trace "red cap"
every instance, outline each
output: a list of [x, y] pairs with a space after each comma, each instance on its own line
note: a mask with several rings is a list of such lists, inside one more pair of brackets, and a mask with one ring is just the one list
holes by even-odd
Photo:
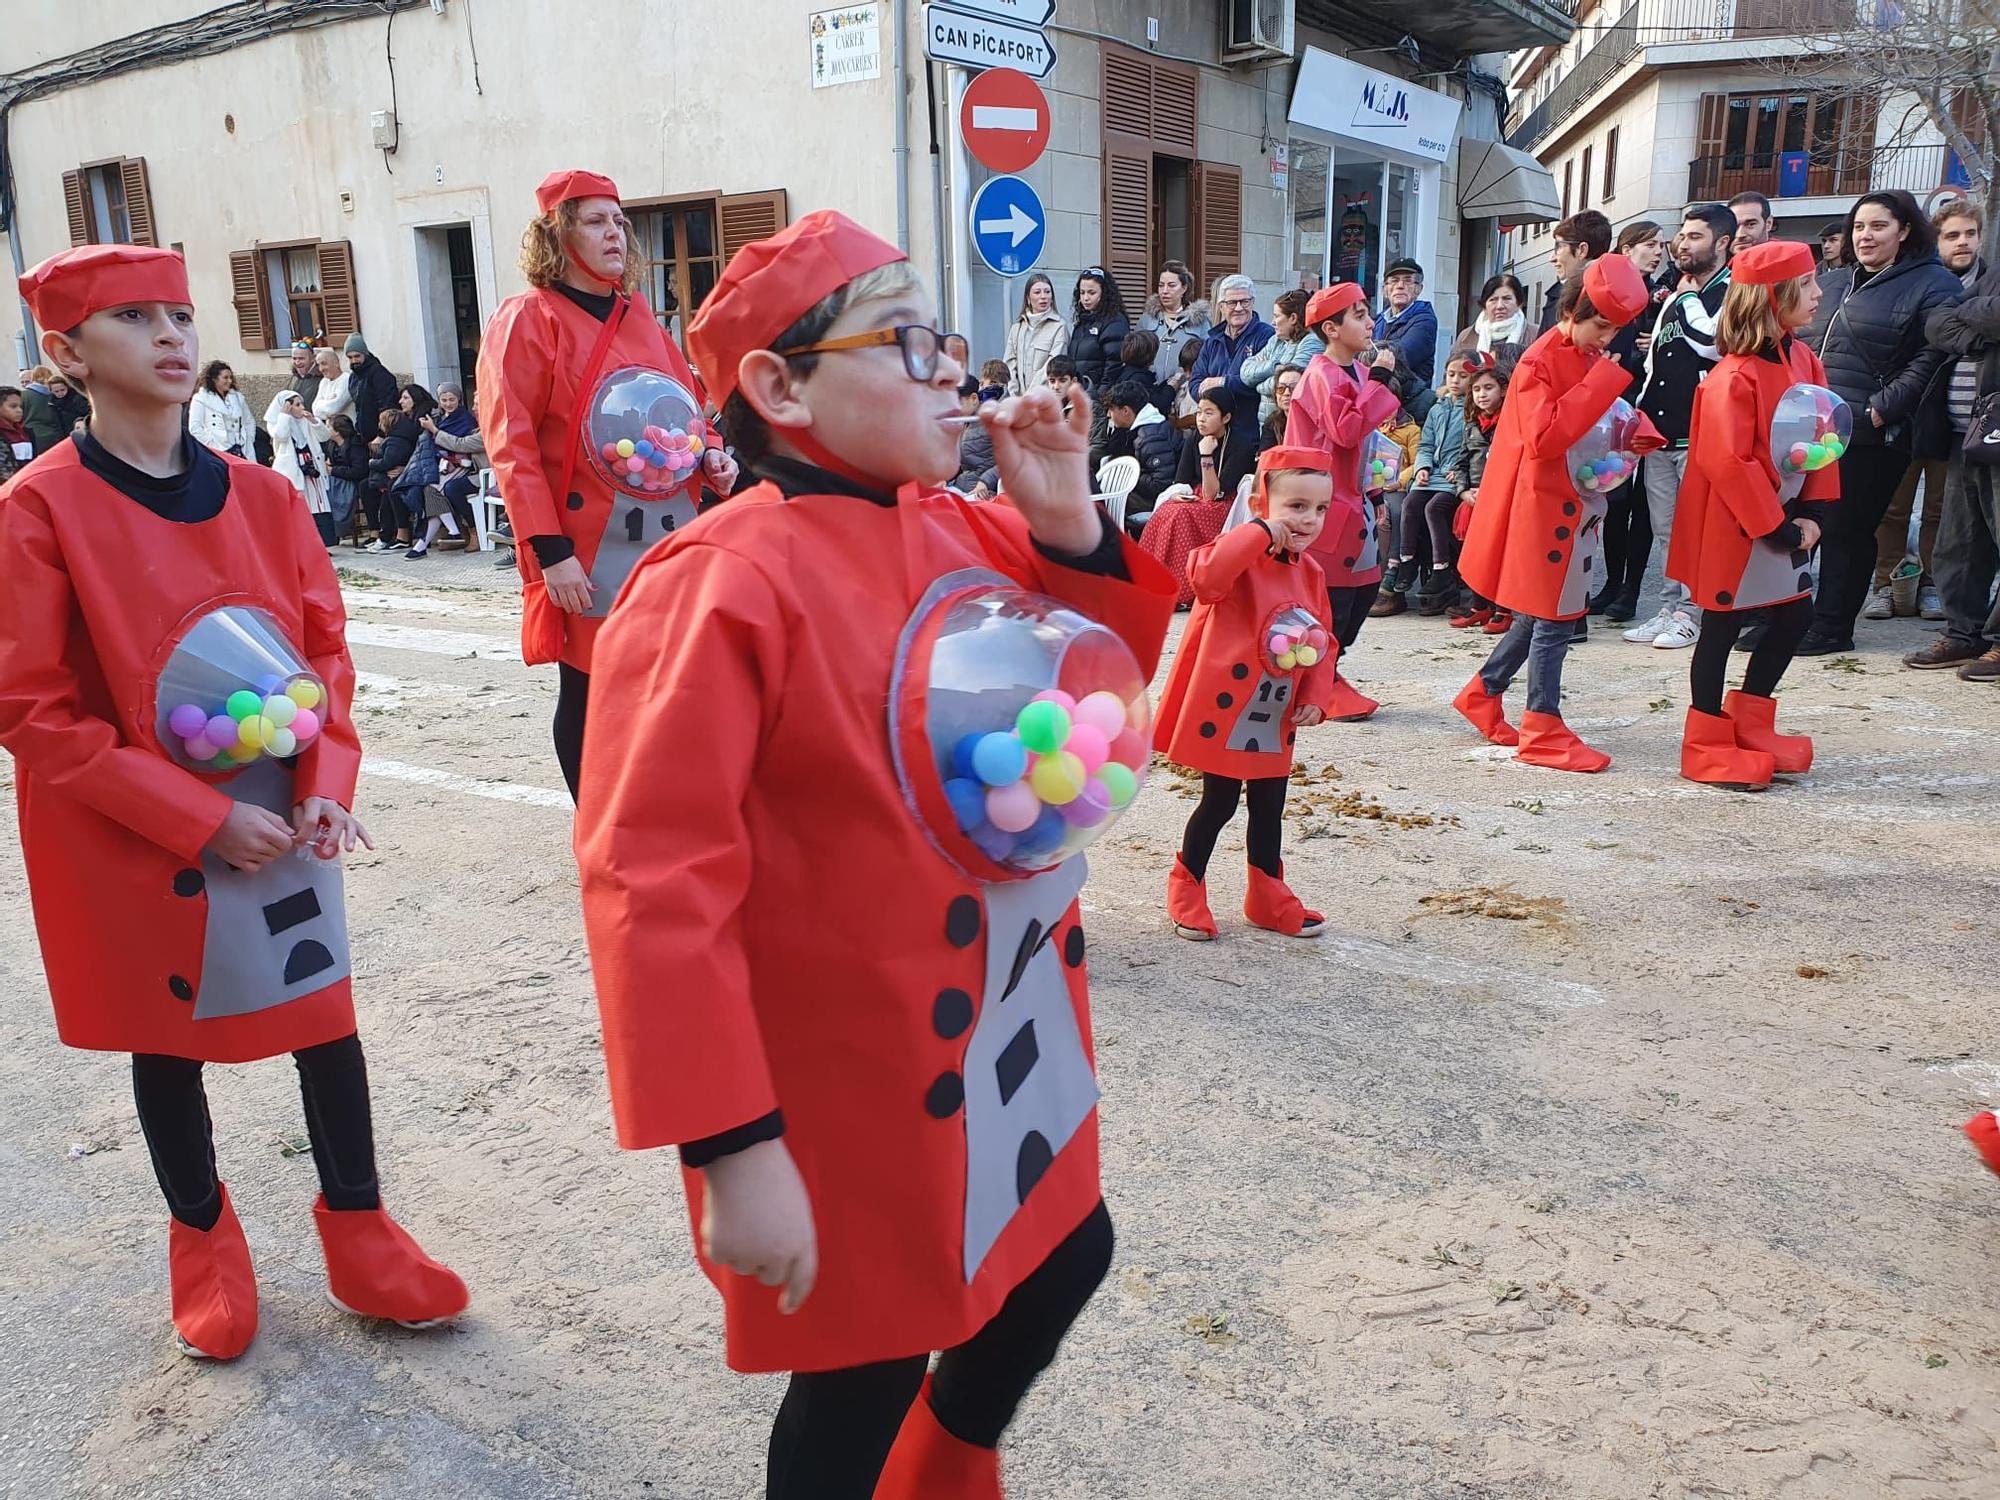
[[62, 252], [39, 263], [20, 278], [17, 289], [44, 330], [67, 331], [96, 311], [127, 304], [155, 302], [192, 305], [184, 259], [179, 252], [142, 246], [106, 244], [86, 246]]
[[562, 202], [580, 198], [603, 197], [619, 200], [621, 196], [612, 180], [602, 174], [580, 169], [570, 169], [551, 173], [536, 189], [536, 199], [539, 211], [544, 214], [552, 213]]
[[1770, 241], [1743, 251], [1730, 260], [1730, 278], [1732, 283], [1771, 286], [1816, 271], [1816, 258], [1810, 246], [1800, 242]]
[[1621, 254], [1601, 256], [1590, 262], [1584, 273], [1583, 291], [1600, 315], [1619, 325], [1629, 324], [1650, 305], [1651, 295], [1644, 279], [1630, 259]]
[[1315, 292], [1309, 300], [1306, 309], [1306, 327], [1314, 330], [1325, 320], [1338, 316], [1355, 304], [1366, 300], [1365, 290], [1356, 282], [1336, 282]]
[[737, 251], [685, 333], [688, 356], [699, 370], [711, 399], [720, 407], [736, 388], [742, 358], [767, 347], [817, 303], [864, 273], [907, 258], [903, 251], [834, 210], [813, 211], [772, 237], [748, 245]]
[[1318, 447], [1286, 446], [1281, 444], [1259, 454], [1256, 467], [1256, 481], [1251, 500], [1252, 513], [1263, 515], [1268, 513], [1268, 476], [1273, 472], [1283, 470], [1305, 470], [1331, 474], [1331, 454]]

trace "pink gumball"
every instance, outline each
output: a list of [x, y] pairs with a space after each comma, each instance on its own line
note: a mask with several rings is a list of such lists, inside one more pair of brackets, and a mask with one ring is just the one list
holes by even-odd
[[1064, 748], [1078, 757], [1087, 772], [1094, 775], [1110, 757], [1110, 740], [1097, 728], [1088, 724], [1074, 724]]
[[217, 747], [204, 734], [185, 738], [183, 742], [183, 749], [188, 758], [197, 762], [204, 762], [212, 759], [219, 753]]
[[1134, 730], [1127, 729], [1115, 736], [1110, 743], [1110, 757], [1135, 772], [1147, 765], [1149, 757], [1147, 742]]
[[1323, 629], [1315, 627], [1306, 632], [1306, 643], [1314, 648], [1314, 650], [1323, 654], [1327, 646], [1329, 638], [1327, 632]]
[[1072, 695], [1059, 689], [1049, 689], [1035, 695], [1033, 701], [1055, 703], [1073, 718], [1077, 707], [1077, 701]]
[[645, 460], [635, 455], [624, 460], [624, 466], [627, 472], [633, 474], [640, 474], [646, 466]]
[[1041, 812], [1041, 802], [1025, 779], [1007, 786], [992, 788], [987, 793], [986, 806], [988, 819], [994, 827], [1009, 833], [1020, 833], [1033, 826]]
[[314, 710], [300, 708], [297, 712], [290, 727], [297, 742], [302, 745], [318, 733], [321, 726], [318, 714]]
[[615, 443], [606, 442], [599, 451], [605, 462], [615, 465], [621, 462], [621, 456], [618, 452]]
[[1112, 692], [1100, 690], [1089, 694], [1079, 702], [1073, 716], [1073, 723], [1097, 729], [1108, 742], [1116, 739], [1128, 727], [1125, 705], [1118, 695]]

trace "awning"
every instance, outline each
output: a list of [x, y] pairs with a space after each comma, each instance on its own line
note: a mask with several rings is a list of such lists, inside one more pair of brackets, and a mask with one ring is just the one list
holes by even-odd
[[1468, 218], [1493, 218], [1509, 224], [1558, 220], [1564, 217], [1552, 174], [1528, 153], [1496, 140], [1465, 139], [1460, 142], [1458, 192], [1461, 213]]

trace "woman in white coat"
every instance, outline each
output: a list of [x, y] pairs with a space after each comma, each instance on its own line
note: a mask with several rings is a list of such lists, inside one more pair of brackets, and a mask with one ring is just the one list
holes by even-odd
[[205, 365], [189, 408], [189, 431], [197, 440], [216, 451], [255, 461], [255, 424], [250, 410], [241, 392], [236, 389], [233, 371], [225, 362], [214, 360]]
[[1004, 358], [1009, 371], [1009, 394], [1020, 395], [1048, 382], [1047, 369], [1050, 359], [1067, 351], [1070, 329], [1054, 306], [1055, 294], [1050, 278], [1039, 272], [1028, 277], [1021, 311], [1008, 333]]
[[315, 436], [315, 426], [301, 396], [290, 390], [275, 394], [265, 416], [265, 426], [274, 446], [273, 469], [291, 483], [312, 515], [324, 544], [331, 551], [337, 542], [322, 454]]

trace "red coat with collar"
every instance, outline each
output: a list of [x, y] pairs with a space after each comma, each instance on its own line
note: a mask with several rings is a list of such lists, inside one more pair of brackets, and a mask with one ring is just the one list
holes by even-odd
[[1286, 427], [1286, 445], [1319, 448], [1330, 455], [1334, 498], [1323, 529], [1309, 551], [1332, 587], [1365, 586], [1382, 578], [1375, 505], [1364, 496], [1360, 484], [1360, 451], [1369, 433], [1398, 410], [1399, 402], [1387, 382], [1355, 376], [1328, 355], [1314, 356], [1294, 395]]
[[[706, 399], [688, 364], [642, 299], [634, 296], [603, 359], [590, 392], [579, 388], [604, 324], [556, 290], [534, 287], [503, 302], [484, 332], [478, 361], [481, 429], [492, 469], [518, 542], [516, 556], [523, 580], [523, 657], [529, 664], [559, 660], [581, 671], [592, 671], [592, 643], [626, 578], [648, 547], [694, 519], [697, 487], [690, 485], [661, 500], [639, 500], [605, 482], [591, 463], [577, 420], [579, 407], [587, 408], [598, 382], [629, 365], [656, 370], [682, 384], [699, 403]], [[529, 537], [561, 534], [569, 538], [596, 588], [589, 612], [571, 615], [548, 600]], [[574, 455], [568, 492], [559, 494], [565, 460]], [[721, 442], [710, 425], [707, 442]]]
[[1325, 578], [1310, 553], [1281, 557], [1271, 555], [1269, 531], [1253, 520], [1192, 553], [1187, 571], [1196, 599], [1155, 718], [1155, 748], [1174, 761], [1200, 771], [1244, 780], [1286, 776], [1292, 764], [1296, 712], [1304, 704], [1325, 708], [1338, 650], [1331, 649], [1311, 668], [1280, 669], [1267, 655], [1268, 625], [1279, 612], [1296, 605], [1327, 629]]
[[[1625, 391], [1629, 378], [1618, 361], [1580, 351], [1558, 327], [1542, 335], [1516, 365], [1496, 429], [1458, 567], [1467, 586], [1506, 609], [1546, 619], [1574, 619], [1586, 611], [1573, 577], [1586, 510], [1568, 470], [1567, 453]], [[1651, 434], [1646, 446], [1659, 447], [1657, 433], [1642, 419], [1641, 434]]]
[[[983, 885], [946, 863], [909, 810], [893, 765], [889, 721], [899, 640], [930, 584], [959, 569], [1000, 570], [1116, 629], [1150, 677], [1176, 596], [1170, 575], [1128, 540], [1121, 539], [1130, 581], [1070, 570], [1036, 551], [1012, 507], [911, 491], [895, 506], [839, 494], [783, 495], [763, 484], [704, 516], [641, 562], [597, 642], [598, 673], [625, 686], [594, 697], [574, 840], [619, 1142], [632, 1149], [702, 1140], [782, 1109], [786, 1141], [810, 1196], [818, 1235], [819, 1281], [795, 1314], [779, 1314], [775, 1289], [703, 1262], [724, 1300], [728, 1363], [739, 1371], [822, 1370], [907, 1356], [963, 1342], [1092, 1210], [1101, 1198], [1083, 937], [1075, 897], [1082, 859], [1030, 880]], [[705, 1179], [687, 1171], [691, 1215], [699, 1227]]]
[[[317, 794], [351, 807], [361, 755], [350, 712], [354, 680], [338, 583], [310, 516], [289, 484], [267, 468], [229, 458], [229, 495], [216, 517], [190, 525], [161, 518], [91, 473], [65, 441], [0, 491], [0, 742], [14, 757], [24, 859], [59, 1036], [75, 1047], [238, 1063], [333, 1040], [355, 1030], [338, 862], [284, 856], [249, 876], [202, 852], [238, 799], [288, 815], [296, 802]], [[224, 604], [262, 608], [329, 689], [327, 727], [290, 766], [264, 759], [228, 776], [185, 771], [158, 747], [155, 677], [193, 620]]]
[[[1795, 383], [1826, 384], [1822, 361], [1800, 340], [1790, 339], [1782, 355], [1724, 355], [1698, 388], [1693, 409], [1689, 461], [1678, 496], [1666, 572], [1689, 588], [1696, 604], [1705, 609], [1740, 610], [1757, 608], [1805, 596], [1812, 590], [1807, 552], [1780, 548], [1760, 540], [1787, 518], [1770, 444], [1771, 422], [1780, 398]], [[1837, 464], [1806, 474], [1798, 498], [1806, 502], [1839, 499]]]

